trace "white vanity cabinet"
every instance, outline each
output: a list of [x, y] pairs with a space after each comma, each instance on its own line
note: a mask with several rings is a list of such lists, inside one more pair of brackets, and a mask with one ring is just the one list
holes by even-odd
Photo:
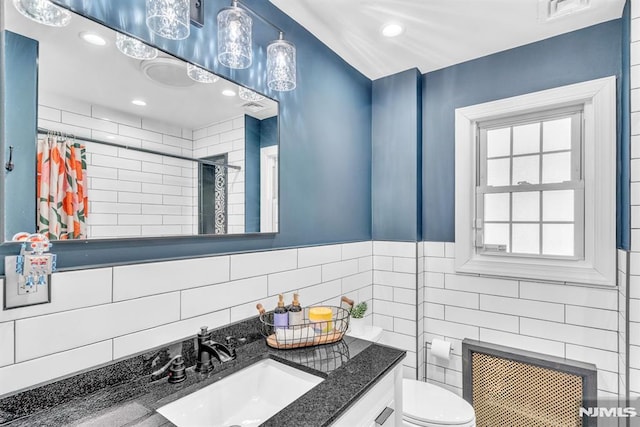
[[402, 365], [397, 365], [392, 371], [388, 373], [364, 395], [357, 401], [339, 418], [332, 425], [338, 427], [402, 427]]

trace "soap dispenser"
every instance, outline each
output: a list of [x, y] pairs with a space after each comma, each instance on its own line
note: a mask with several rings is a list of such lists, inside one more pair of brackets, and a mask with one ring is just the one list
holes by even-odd
[[304, 323], [302, 306], [300, 306], [298, 293], [294, 293], [292, 305], [289, 308], [289, 314], [288, 312], [289, 319], [289, 325], [292, 326], [301, 325]]
[[274, 326], [277, 328], [287, 328], [289, 323], [289, 318], [287, 310], [284, 304], [284, 298], [282, 294], [279, 294], [279, 300], [277, 306], [274, 310]]

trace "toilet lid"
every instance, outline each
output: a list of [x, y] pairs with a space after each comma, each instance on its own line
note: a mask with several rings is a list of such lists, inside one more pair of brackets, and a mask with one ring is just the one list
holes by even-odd
[[403, 415], [409, 419], [419, 423], [432, 423], [446, 425], [457, 425], [467, 423], [471, 421], [475, 418], [473, 407], [463, 399], [457, 395], [443, 388], [424, 382], [413, 380], [403, 379]]

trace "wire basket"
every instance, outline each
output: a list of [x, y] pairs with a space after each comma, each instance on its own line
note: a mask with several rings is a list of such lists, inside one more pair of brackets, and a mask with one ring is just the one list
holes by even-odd
[[279, 349], [291, 349], [333, 343], [342, 339], [348, 328], [349, 324], [349, 311], [343, 308], [335, 306], [328, 306], [332, 311], [332, 320], [319, 321], [317, 322], [309, 320], [309, 311], [311, 307], [307, 307], [303, 309], [303, 321], [301, 324], [284, 328], [280, 326], [276, 327], [274, 323], [274, 311], [266, 312], [260, 315], [261, 331], [266, 340], [267, 344], [271, 347]]

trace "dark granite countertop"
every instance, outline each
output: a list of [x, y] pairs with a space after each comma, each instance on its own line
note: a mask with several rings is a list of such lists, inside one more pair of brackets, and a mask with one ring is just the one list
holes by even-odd
[[[257, 318], [218, 329], [214, 333], [214, 340], [223, 341], [226, 336], [243, 337], [247, 341], [237, 346], [237, 359], [223, 364], [216, 363], [214, 371], [205, 375], [195, 372], [195, 339], [184, 341], [5, 398], [0, 400], [0, 426], [57, 426], [61, 425], [158, 427], [174, 425], [155, 411], [160, 407], [209, 385], [262, 359], [271, 358], [322, 377], [323, 381], [265, 422], [265, 426], [328, 426], [405, 357], [405, 351], [346, 336], [342, 341], [333, 344], [294, 350], [278, 350], [268, 347], [258, 331]], [[171, 384], [164, 378], [151, 382], [150, 374], [177, 352], [181, 352], [188, 367], [186, 381], [176, 384]]]

